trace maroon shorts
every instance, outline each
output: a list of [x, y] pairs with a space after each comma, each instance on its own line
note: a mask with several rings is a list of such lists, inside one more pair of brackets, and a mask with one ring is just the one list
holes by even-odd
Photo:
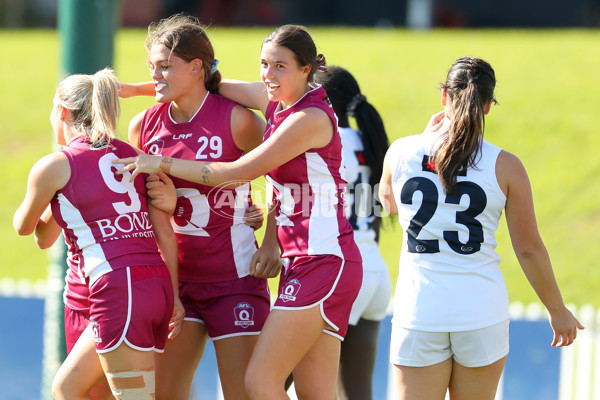
[[302, 256], [289, 258], [284, 272], [280, 279], [278, 296], [274, 305], [273, 309], [305, 309], [319, 305], [323, 318], [329, 326], [324, 331], [343, 340], [346, 333], [351, 309], [360, 289], [362, 281], [362, 263], [345, 260], [333, 255], [320, 255], [318, 256]]
[[83, 278], [78, 275], [74, 268], [69, 268], [67, 272], [65, 289], [63, 297], [65, 305], [71, 309], [82, 312], [85, 314], [89, 314], [89, 279]]
[[88, 313], [81, 311], [75, 310], [65, 305], [64, 310], [64, 325], [67, 355], [69, 354], [77, 341], [90, 322]]
[[242, 278], [219, 282], [181, 282], [179, 286], [179, 296], [185, 309], [185, 320], [200, 322], [204, 324], [211, 339], [216, 340], [236, 336], [260, 333], [270, 310], [270, 297], [266, 279], [256, 278], [251, 276], [247, 276]]
[[137, 266], [124, 268], [112, 271], [100, 277], [90, 288], [90, 322], [93, 326], [97, 353], [103, 353], [116, 349], [124, 340], [129, 347], [143, 351], [163, 351], [168, 333], [168, 325], [173, 312], [173, 293], [170, 276], [168, 269], [164, 266]]

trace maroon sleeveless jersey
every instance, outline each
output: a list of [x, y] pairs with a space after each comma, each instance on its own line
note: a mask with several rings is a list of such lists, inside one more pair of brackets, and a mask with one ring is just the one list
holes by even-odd
[[[244, 223], [243, 218], [246, 210], [251, 203], [249, 182], [234, 189], [216, 188], [172, 177], [177, 191], [177, 203], [172, 224], [177, 237], [179, 252], [179, 280], [183, 282], [205, 282], [231, 280], [249, 275], [249, 264], [257, 247], [253, 229]], [[244, 153], [234, 143], [231, 131], [231, 112], [237, 104], [221, 96], [208, 93], [202, 105], [189, 122], [177, 123], [171, 118], [170, 109], [171, 103], [157, 105], [147, 110], [142, 121], [140, 140], [140, 148], [147, 153], [189, 160], [208, 161], [235, 161]]]
[[113, 270], [130, 266], [145, 265], [163, 265], [163, 261], [158, 251], [148, 214], [144, 175], [137, 176], [134, 182], [129, 182], [131, 176], [129, 172], [122, 175], [114, 174], [124, 165], [113, 165], [112, 161], [120, 158], [136, 156], [135, 150], [128, 144], [118, 140], [100, 145], [93, 145], [85, 138], [79, 137], [72, 140], [62, 151], [70, 163], [71, 175], [66, 185], [58, 192], [51, 202], [53, 216], [63, 231], [68, 248], [68, 265], [71, 270], [67, 279], [85, 281], [90, 285], [103, 275]]

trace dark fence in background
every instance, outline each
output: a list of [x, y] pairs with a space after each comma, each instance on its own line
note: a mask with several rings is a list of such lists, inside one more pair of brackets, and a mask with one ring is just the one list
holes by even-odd
[[[513, 27], [531, 28], [600, 27], [600, 0], [386, 0], [120, 0], [122, 27], [145, 27], [151, 22], [177, 12], [185, 12], [196, 15], [206, 24], [229, 26], [281, 25], [287, 22], [311, 26], [320, 25], [339, 25], [397, 27], [416, 26], [411, 22], [409, 9], [426, 10], [426, 23], [420, 27], [493, 28]], [[56, 27], [57, 0], [0, 0], [0, 28]]]
[[435, 5], [434, 9], [433, 22], [435, 26], [462, 27], [520, 27], [531, 28], [596, 27], [600, 26], [600, 0], [434, 0]]

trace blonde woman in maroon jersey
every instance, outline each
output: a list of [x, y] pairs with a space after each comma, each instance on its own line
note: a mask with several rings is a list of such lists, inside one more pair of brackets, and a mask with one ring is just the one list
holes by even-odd
[[[39, 247], [46, 248], [56, 242], [62, 228], [68, 248], [69, 277], [80, 281], [67, 281], [65, 327], [76, 332], [76, 342], [55, 377], [51, 391], [56, 399], [90, 398], [90, 391], [106, 376], [114, 397], [121, 400], [153, 399], [155, 392], [155, 353], [163, 351], [170, 325], [172, 338], [177, 335], [183, 316], [183, 308], [177, 297], [177, 245], [166, 214], [147, 203], [144, 178], [131, 181], [116, 175], [112, 161], [124, 155], [135, 155], [136, 151], [128, 144], [116, 139], [116, 123], [119, 112], [118, 82], [111, 70], [104, 70], [92, 75], [73, 75], [66, 78], [58, 85], [50, 118], [58, 144], [64, 146], [63, 150], [45, 156], [34, 165], [30, 174], [25, 199], [14, 215], [14, 227], [20, 235], [34, 234]], [[72, 299], [85, 296], [84, 308], [72, 308]], [[93, 397], [101, 394], [95, 390]]]

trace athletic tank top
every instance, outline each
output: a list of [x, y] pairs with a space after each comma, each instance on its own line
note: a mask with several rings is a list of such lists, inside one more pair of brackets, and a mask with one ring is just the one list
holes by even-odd
[[308, 92], [293, 105], [283, 110], [279, 110], [279, 103], [272, 102], [268, 104], [266, 111], [267, 126], [265, 134], [265, 140], [269, 138], [286, 118], [297, 111], [312, 107], [322, 110], [331, 118], [334, 129], [334, 134], [329, 144], [321, 148], [309, 150], [269, 172], [267, 178], [274, 188], [277, 217], [277, 234], [283, 257], [292, 257], [308, 255], [334, 255], [347, 260], [361, 262], [361, 257], [353, 238], [352, 228], [344, 214], [344, 203], [343, 196], [347, 185], [344, 175], [342, 160], [342, 148], [340, 136], [337, 129], [337, 119], [329, 103], [326, 92], [320, 85]]
[[[249, 182], [234, 189], [215, 188], [172, 177], [177, 191], [177, 203], [172, 223], [177, 237], [179, 260], [179, 280], [185, 282], [205, 282], [231, 280], [249, 275], [249, 264], [257, 247], [253, 229], [244, 223], [243, 216], [251, 203]], [[231, 114], [236, 103], [217, 95], [208, 93], [201, 107], [188, 123], [177, 123], [172, 120], [170, 113], [170, 104], [159, 104], [147, 110], [142, 121], [140, 140], [141, 149], [146, 153], [190, 160], [230, 162], [239, 159], [243, 152], [235, 145], [231, 131]]]
[[[342, 143], [342, 157], [345, 168], [348, 185], [348, 189], [345, 198], [345, 214], [354, 231], [354, 239], [359, 249], [378, 247], [374, 225], [376, 210], [381, 210], [381, 205], [374, 203], [374, 189], [369, 182], [371, 178], [371, 167], [367, 164], [364, 152], [364, 146], [359, 131], [346, 127], [340, 127], [339, 130]], [[376, 262], [370, 262], [363, 257], [363, 271], [377, 271], [382, 269], [382, 263]]]
[[120, 175], [115, 174], [122, 166], [111, 164], [114, 159], [136, 156], [135, 150], [127, 144], [116, 139], [111, 142], [95, 146], [83, 137], [76, 137], [62, 151], [67, 157], [72, 173], [67, 183], [55, 196], [51, 202], [53, 216], [63, 231], [68, 248], [67, 263], [72, 270], [69, 276], [73, 279], [77, 277], [86, 278], [90, 286], [101, 276], [113, 270], [129, 266], [144, 265], [162, 265], [163, 261], [158, 251], [149, 217], [145, 194], [145, 175], [141, 175], [130, 183], [130, 172]]
[[496, 161], [501, 149], [482, 140], [482, 148], [474, 168], [463, 169], [458, 176], [457, 193], [446, 194], [435, 171], [435, 167], [429, 159], [439, 137], [438, 133], [427, 132], [395, 141], [389, 150], [393, 156], [391, 165], [393, 195], [399, 210], [398, 217], [404, 232], [395, 297], [393, 322], [410, 329], [429, 331], [456, 331], [478, 329], [498, 323], [509, 318], [507, 293], [503, 277], [498, 265], [500, 260], [495, 251], [496, 244], [495, 233], [507, 199], [498, 184], [495, 172]]

